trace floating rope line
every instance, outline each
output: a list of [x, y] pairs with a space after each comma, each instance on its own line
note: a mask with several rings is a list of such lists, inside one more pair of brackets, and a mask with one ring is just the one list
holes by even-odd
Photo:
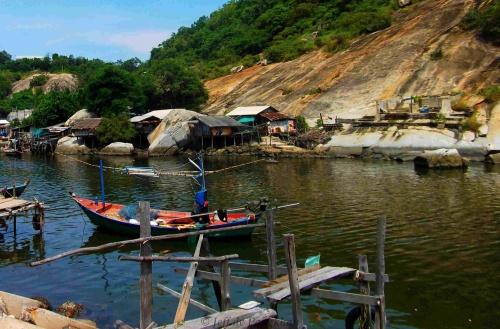
[[[103, 166], [103, 169], [116, 171], [127, 174], [127, 175], [151, 177], [168, 176], [196, 177], [199, 173], [199, 171], [192, 170], [164, 171], [158, 170], [152, 167], [131, 167], [133, 166], [119, 167]], [[205, 171], [205, 175], [214, 174], [241, 167], [260, 162], [266, 160], [262, 159], [256, 160], [228, 167], [209, 171]], [[93, 164], [68, 155], [63, 154], [55, 151], [55, 154], [61, 155], [70, 159], [77, 162], [81, 163], [94, 168], [99, 168], [99, 165]], [[187, 164], [184, 164], [178, 167], [184, 167]]]

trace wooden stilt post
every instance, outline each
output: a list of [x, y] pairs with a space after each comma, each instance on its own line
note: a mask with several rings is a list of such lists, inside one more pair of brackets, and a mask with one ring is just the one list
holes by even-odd
[[[360, 325], [360, 329], [371, 329], [371, 309], [370, 305], [362, 305], [361, 308]], [[358, 255], [359, 271], [366, 273], [369, 273], [368, 263], [366, 255]], [[359, 282], [360, 293], [366, 295], [370, 295], [370, 286], [368, 282], [363, 280]]]
[[[213, 288], [219, 307], [220, 310], [222, 310], [222, 306], [221, 287], [218, 281], [211, 281], [213, 286]], [[204, 256], [208, 257], [212, 256], [210, 249], [209, 243], [207, 238], [203, 238], [202, 244], [201, 255]], [[213, 265], [208, 263], [203, 264], [203, 263], [199, 265], [200, 270], [215, 273], [215, 269]]]
[[301, 309], [300, 291], [299, 287], [298, 276], [296, 261], [295, 251], [294, 234], [285, 234], [284, 237], [285, 253], [288, 272], [288, 276], [290, 288], [291, 295], [290, 295], [292, 304], [293, 322], [293, 329], [302, 329], [304, 326], [303, 315]]
[[211, 139], [211, 147], [213, 150], [214, 146], [214, 138], [212, 134]]
[[277, 272], [276, 270], [277, 266], [276, 243], [274, 232], [274, 211], [271, 209], [266, 211], [266, 236], [267, 244], [268, 270], [268, 277], [270, 281], [277, 279]]
[[17, 233], [17, 217], [15, 214], [13, 217], [13, 229], [14, 237]]
[[[140, 329], [145, 329], [152, 323], [152, 305], [153, 301], [152, 290], [152, 261], [141, 261], [140, 266], [140, 270], [141, 274], [140, 279]], [[151, 237], [150, 212], [150, 206], [149, 202], [139, 202], [138, 212], [137, 212], [140, 223], [140, 237]], [[152, 256], [152, 249], [151, 242], [149, 241], [140, 245], [140, 256]]]
[[385, 301], [385, 295], [384, 291], [385, 285], [384, 277], [385, 271], [385, 246], [386, 224], [386, 218], [382, 218], [378, 220], [377, 227], [377, 259], [376, 282], [376, 289], [377, 295], [379, 295], [381, 299], [376, 316], [376, 323], [377, 329], [386, 329]]
[[221, 310], [224, 311], [229, 310], [231, 306], [230, 295], [230, 279], [231, 273], [228, 260], [221, 262]]

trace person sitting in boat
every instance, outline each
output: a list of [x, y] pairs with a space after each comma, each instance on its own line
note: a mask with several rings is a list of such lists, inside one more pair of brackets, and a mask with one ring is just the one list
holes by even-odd
[[[194, 221], [201, 224], [208, 224], [209, 222], [208, 205], [207, 195], [207, 191], [205, 190], [201, 190], [195, 194], [195, 202], [194, 202], [192, 215], [200, 215], [198, 216], [192, 217]], [[200, 214], [205, 214], [203, 215]]]

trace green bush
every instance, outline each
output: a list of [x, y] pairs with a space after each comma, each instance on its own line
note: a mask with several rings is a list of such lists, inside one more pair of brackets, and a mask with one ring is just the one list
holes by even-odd
[[480, 10], [474, 9], [468, 12], [465, 16], [461, 23], [462, 27], [467, 30], [476, 30], [480, 36], [489, 41], [495, 44], [500, 44], [500, 1], [493, 1], [490, 5]]
[[485, 98], [488, 103], [492, 103], [500, 101], [500, 85], [494, 85], [482, 89], [480, 92], [481, 95], [485, 97]]
[[322, 93], [322, 89], [320, 87], [316, 87], [311, 89], [306, 92], [307, 95], [312, 95]]
[[477, 133], [478, 132], [481, 125], [478, 121], [477, 119], [477, 115], [476, 113], [472, 113], [474, 114], [462, 122], [462, 126], [463, 130], [470, 131]]
[[303, 116], [298, 116], [294, 119], [296, 119], [297, 129], [299, 133], [303, 133], [307, 131], [309, 127], [306, 120]]
[[127, 142], [131, 141], [134, 137], [136, 132], [130, 121], [128, 116], [124, 114], [120, 114], [118, 115], [112, 115], [108, 117], [104, 117], [101, 122], [99, 126], [96, 130], [96, 134], [98, 141], [102, 144], [107, 144], [115, 142]]
[[443, 53], [441, 49], [435, 49], [430, 55], [430, 59], [434, 61], [439, 60], [443, 58]]
[[30, 86], [31, 88], [36, 87], [41, 87], [49, 80], [49, 76], [45, 74], [40, 74], [33, 77], [30, 82]]

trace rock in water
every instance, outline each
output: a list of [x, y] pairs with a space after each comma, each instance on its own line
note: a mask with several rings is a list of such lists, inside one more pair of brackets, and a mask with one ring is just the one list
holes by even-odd
[[80, 144], [77, 138], [78, 137], [73, 137], [68, 136], [61, 138], [58, 142], [56, 148], [56, 153], [66, 154], [69, 155], [86, 154], [90, 153], [90, 149], [86, 146], [82, 144]]
[[456, 149], [436, 149], [438, 150], [425, 151], [414, 159], [415, 166], [419, 167], [430, 168], [466, 168], [468, 164], [468, 160], [462, 157]]
[[203, 116], [203, 114], [183, 109], [172, 109], [158, 126], [148, 137], [150, 144], [148, 151], [150, 155], [172, 155], [189, 144], [191, 136], [188, 122], [187, 121], [194, 117]]
[[500, 153], [492, 153], [487, 156], [487, 161], [494, 164], [499, 165], [500, 165]]
[[57, 312], [65, 316], [70, 318], [74, 318], [80, 314], [80, 313], [84, 308], [85, 307], [81, 304], [76, 303], [71, 301], [67, 301], [57, 308]]
[[130, 143], [115, 142], [108, 145], [102, 149], [101, 149], [100, 153], [106, 155], [131, 155], [134, 151], [134, 146]]

